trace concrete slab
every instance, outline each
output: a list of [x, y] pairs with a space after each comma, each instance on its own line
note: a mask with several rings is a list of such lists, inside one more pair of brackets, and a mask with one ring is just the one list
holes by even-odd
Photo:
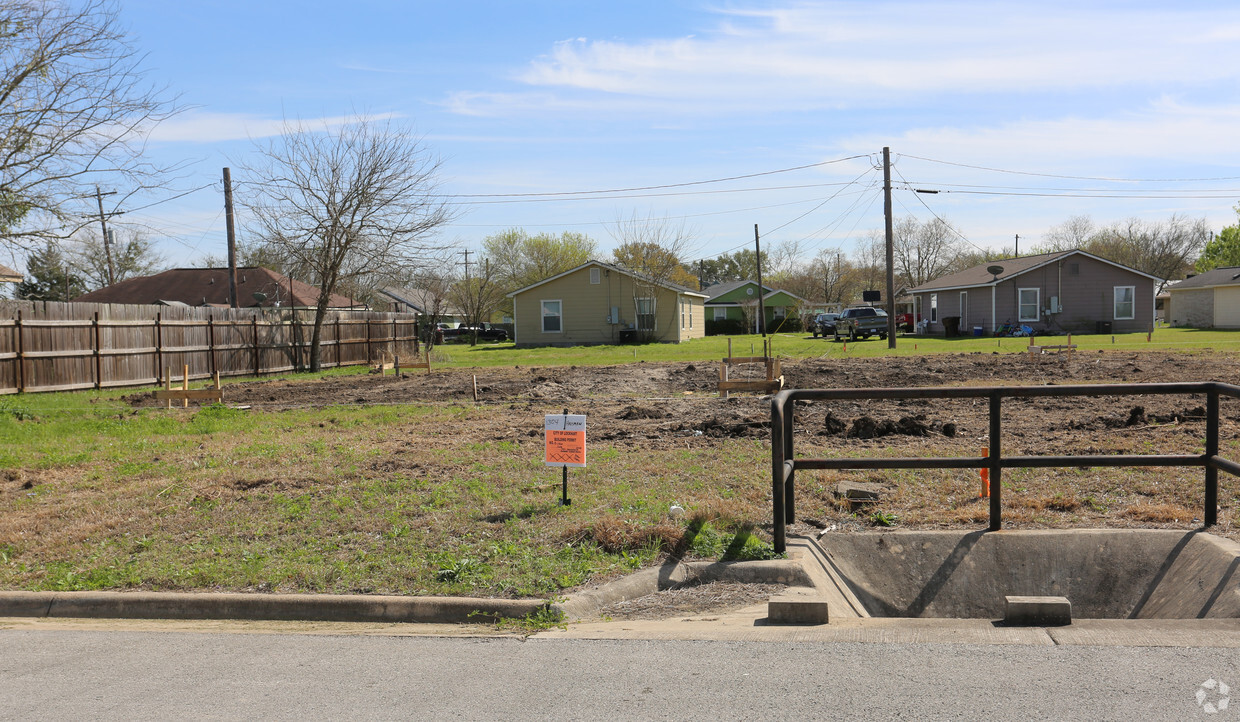
[[829, 606], [827, 601], [821, 598], [786, 595], [781, 595], [771, 598], [768, 602], [768, 610], [767, 621], [771, 624], [791, 625], [796, 624], [816, 625], [829, 623]]

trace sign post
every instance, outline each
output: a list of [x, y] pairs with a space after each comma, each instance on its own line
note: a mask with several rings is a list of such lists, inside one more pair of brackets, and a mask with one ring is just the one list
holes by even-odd
[[563, 414], [545, 414], [545, 466], [562, 466], [562, 495], [561, 504], [565, 506], [572, 504], [567, 491], [568, 467], [586, 467], [586, 415], [570, 415], [566, 408]]

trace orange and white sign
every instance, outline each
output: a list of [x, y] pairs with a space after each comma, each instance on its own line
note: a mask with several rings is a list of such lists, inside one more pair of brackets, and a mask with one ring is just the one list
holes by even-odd
[[555, 414], [545, 416], [545, 464], [549, 466], [586, 467], [586, 415], [577, 415]]

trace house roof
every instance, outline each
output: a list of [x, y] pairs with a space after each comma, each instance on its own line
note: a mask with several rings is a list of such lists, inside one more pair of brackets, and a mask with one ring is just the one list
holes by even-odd
[[707, 298], [707, 294], [696, 291], [685, 286], [667, 281], [657, 281], [647, 276], [616, 265], [590, 260], [578, 266], [535, 283], [508, 293], [506, 297], [514, 297], [519, 294], [574, 273], [590, 266], [596, 266], [648, 282], [673, 291], [679, 294]]
[[[1073, 255], [1081, 255], [1120, 268], [1156, 281], [1161, 280], [1154, 276], [1078, 249], [992, 261], [929, 281], [908, 290], [913, 293], [964, 288], [995, 286], [1001, 283]], [[993, 266], [1002, 266], [1002, 272], [996, 275], [990, 273], [987, 269]]]
[[4, 265], [0, 265], [0, 283], [6, 282], [13, 283], [20, 283], [23, 279], [22, 274]]
[[[714, 299], [750, 284], [759, 285], [754, 281], [746, 279], [744, 280], [725, 282], [714, 284], [702, 290], [708, 295], [708, 303]], [[763, 284], [762, 289], [768, 293], [777, 290]]]
[[1168, 287], [1167, 291], [1177, 291], [1227, 286], [1240, 285], [1240, 267], [1232, 267], [1216, 268], [1193, 276]]
[[[149, 305], [153, 304], [227, 307], [229, 286], [228, 269], [174, 269], [150, 276], [132, 278], [78, 297], [73, 301], [84, 302]], [[242, 307], [271, 307], [276, 306], [315, 307], [320, 289], [262, 267], [237, 268], [237, 287], [238, 305]], [[329, 308], [354, 308], [365, 305], [338, 294], [333, 294], [330, 300]], [[256, 300], [255, 293], [265, 294], [266, 298], [261, 301]], [[290, 283], [292, 303], [290, 304]]]
[[[430, 314], [436, 305], [434, 294], [426, 289], [416, 288], [388, 287], [379, 290], [379, 293], [390, 298], [413, 308], [420, 314]], [[455, 316], [462, 315], [460, 310], [450, 304], [446, 299], [440, 298], [439, 303], [439, 315]]]

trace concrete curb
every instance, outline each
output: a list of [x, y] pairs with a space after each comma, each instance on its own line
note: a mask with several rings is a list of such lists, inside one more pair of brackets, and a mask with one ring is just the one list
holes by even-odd
[[633, 599], [693, 582], [702, 583], [721, 581], [749, 583], [777, 583], [800, 587], [813, 587], [814, 583], [799, 561], [774, 560], [772, 561], [674, 563], [640, 571], [596, 588], [569, 595], [566, 601], [551, 606], [552, 610], [560, 613], [565, 620], [574, 621], [595, 616], [603, 606]]
[[544, 599], [516, 600], [451, 597], [413, 597], [366, 595], [302, 595], [214, 593], [101, 592], [0, 592], [0, 617], [113, 618], [142, 619], [208, 619], [420, 623], [492, 622], [500, 618], [522, 618], [545, 609], [549, 605]]

